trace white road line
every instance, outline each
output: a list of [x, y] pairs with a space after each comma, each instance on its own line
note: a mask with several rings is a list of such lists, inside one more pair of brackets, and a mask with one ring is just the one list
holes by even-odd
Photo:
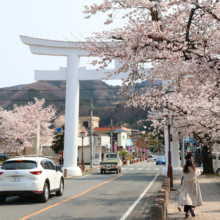
[[136, 170], [143, 170], [143, 168], [139, 168]]
[[89, 175], [85, 175], [81, 177], [75, 178], [77, 179], [86, 177], [92, 174], [87, 174]]
[[130, 168], [127, 170], [134, 170], [134, 168]]
[[122, 170], [126, 170], [128, 168], [122, 168]]
[[146, 170], [152, 170], [150, 168], [146, 168]]
[[127, 211], [122, 217], [122, 218], [119, 219], [121, 220], [125, 220], [133, 210], [140, 201], [144, 196], [147, 192], [158, 176], [159, 174], [159, 172], [147, 187], [144, 191], [139, 197], [130, 207]]
[[156, 170], [160, 170], [157, 168], [153, 169]]

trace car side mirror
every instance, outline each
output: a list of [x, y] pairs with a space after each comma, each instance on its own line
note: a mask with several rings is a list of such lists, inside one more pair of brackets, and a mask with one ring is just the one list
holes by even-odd
[[61, 167], [60, 166], [56, 166], [56, 172], [60, 171], [61, 169]]

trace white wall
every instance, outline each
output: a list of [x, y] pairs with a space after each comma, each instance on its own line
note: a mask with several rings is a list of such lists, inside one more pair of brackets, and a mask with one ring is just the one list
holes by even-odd
[[[83, 138], [83, 146], [86, 146], [90, 144], [89, 140], [89, 136], [87, 136]], [[78, 146], [82, 146], [82, 138], [80, 137], [78, 137]]]
[[122, 133], [118, 133], [117, 138], [117, 144], [118, 146], [122, 146], [125, 147], [125, 143], [127, 138], [128, 138], [127, 132], [120, 132]]
[[[90, 163], [90, 146], [84, 146], [83, 148], [84, 154], [84, 163]], [[82, 153], [82, 147], [80, 146], [79, 145], [78, 155], [79, 159], [79, 163], [81, 163]]]

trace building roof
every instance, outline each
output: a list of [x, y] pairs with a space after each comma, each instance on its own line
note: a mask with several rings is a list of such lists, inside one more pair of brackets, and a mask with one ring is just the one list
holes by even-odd
[[93, 134], [95, 136], [108, 136], [108, 135], [100, 131], [94, 131]]

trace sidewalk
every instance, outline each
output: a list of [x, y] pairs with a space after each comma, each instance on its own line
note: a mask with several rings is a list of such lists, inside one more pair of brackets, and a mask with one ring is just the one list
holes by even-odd
[[[203, 205], [199, 207], [196, 207], [196, 215], [194, 218], [190, 215], [191, 216], [187, 219], [204, 220], [220, 220], [220, 177], [213, 175], [199, 175], [198, 178], [200, 186], [203, 201]], [[185, 217], [185, 213], [183, 212], [179, 212], [178, 209], [178, 200], [177, 191], [173, 191], [172, 191], [170, 195], [170, 199], [168, 209], [168, 213], [167, 220], [179, 220], [186, 219]], [[178, 191], [180, 185], [180, 181], [181, 177], [179, 176], [175, 176], [173, 182], [174, 188]]]

